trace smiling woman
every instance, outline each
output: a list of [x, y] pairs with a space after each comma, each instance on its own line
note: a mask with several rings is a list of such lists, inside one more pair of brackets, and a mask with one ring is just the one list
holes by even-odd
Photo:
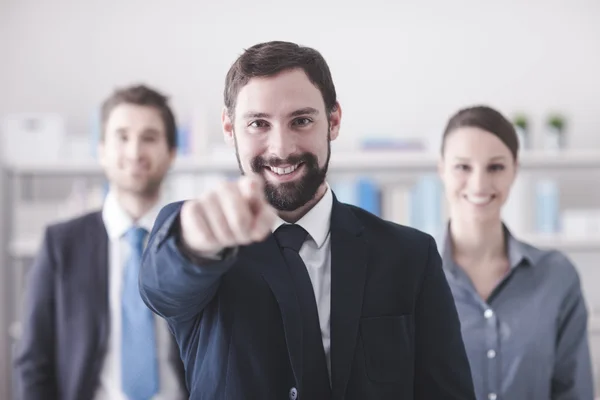
[[485, 220], [499, 220], [501, 208], [507, 200], [516, 175], [519, 146], [517, 136], [512, 124], [496, 111], [490, 108], [478, 107], [461, 111], [450, 120], [444, 134], [442, 144], [442, 161], [440, 165], [440, 172], [445, 185], [453, 221], [461, 220], [468, 224], [476, 223]]
[[502, 114], [492, 108], [481, 106], [461, 110], [450, 119], [443, 135], [439, 172], [444, 185], [450, 212], [450, 220], [447, 231], [438, 241], [444, 268], [459, 313], [463, 338], [471, 366], [477, 399], [518, 399], [593, 398], [593, 384], [587, 334], [587, 312], [581, 291], [578, 273], [566, 256], [557, 251], [540, 250], [515, 238], [502, 221], [501, 210], [509, 195], [518, 170], [518, 140], [514, 127]]

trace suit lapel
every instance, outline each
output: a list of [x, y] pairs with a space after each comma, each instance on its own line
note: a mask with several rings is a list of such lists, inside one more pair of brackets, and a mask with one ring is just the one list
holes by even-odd
[[331, 366], [333, 399], [343, 399], [349, 378], [357, 340], [358, 329], [361, 312], [367, 265], [367, 249], [365, 239], [362, 235], [362, 226], [349, 207], [340, 203], [334, 198], [331, 223], [331, 317], [330, 325], [331, 333]]
[[265, 241], [240, 249], [240, 257], [255, 265], [251, 267], [259, 271], [270, 288], [278, 304], [282, 317], [285, 336], [290, 360], [297, 385], [302, 386], [302, 330], [300, 309], [289, 272], [274, 236], [270, 235]]
[[82, 274], [80, 290], [86, 290], [85, 294], [77, 297], [77, 301], [85, 302], [89, 313], [85, 321], [90, 324], [81, 331], [86, 332], [85, 339], [88, 343], [87, 348], [90, 354], [85, 356], [94, 362], [84, 365], [81, 371], [80, 398], [91, 398], [96, 388], [97, 381], [102, 365], [107, 346], [109, 323], [108, 265], [108, 237], [102, 219], [102, 215], [100, 211], [91, 216], [80, 237], [82, 242], [81, 248], [77, 251], [76, 269]]
[[108, 337], [109, 323], [109, 293], [108, 289], [109, 283], [109, 245], [108, 236], [102, 218], [102, 214], [98, 213], [96, 232], [94, 238], [96, 241], [96, 246], [91, 246], [90, 251], [90, 268], [95, 277], [97, 284], [97, 291], [94, 296], [95, 310], [98, 316], [98, 330], [100, 346], [103, 350], [106, 345], [106, 341]]

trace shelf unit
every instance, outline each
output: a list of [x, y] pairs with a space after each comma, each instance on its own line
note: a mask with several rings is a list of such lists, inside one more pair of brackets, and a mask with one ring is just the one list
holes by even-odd
[[[366, 151], [357, 153], [333, 153], [331, 159], [330, 174], [334, 176], [349, 174], [403, 173], [414, 174], [435, 172], [438, 160], [437, 154], [422, 152]], [[524, 171], [562, 171], [578, 169], [600, 169], [600, 150], [571, 150], [562, 152], [526, 151], [520, 155], [520, 168]], [[75, 160], [56, 163], [31, 162], [6, 165], [5, 170], [9, 179], [15, 187], [15, 182], [24, 177], [46, 178], [55, 177], [78, 177], [101, 176], [102, 171], [96, 160]], [[179, 158], [174, 164], [170, 174], [234, 174], [238, 172], [238, 166], [235, 159], [224, 157], [214, 158]], [[549, 236], [527, 235], [523, 239], [539, 247], [552, 247], [567, 251], [583, 251], [600, 249], [600, 238], [568, 238], [561, 235]], [[13, 239], [5, 245], [11, 258], [32, 257], [38, 249], [39, 237]], [[8, 237], [12, 237], [9, 232]]]
[[[436, 172], [439, 155], [434, 153], [420, 152], [374, 151], [364, 151], [359, 153], [341, 152], [332, 154], [329, 172], [333, 176], [360, 174], [395, 173], [414, 174]], [[600, 150], [570, 150], [561, 152], [535, 151], [524, 151], [520, 157], [520, 170], [525, 171], [549, 171], [561, 172], [569, 170], [582, 169], [587, 170], [600, 169]], [[102, 176], [102, 171], [96, 160], [75, 160], [56, 163], [29, 162], [6, 165], [5, 171], [14, 188], [15, 182], [24, 177], [48, 178], [53, 177], [79, 177]], [[234, 158], [222, 156], [209, 158], [178, 158], [169, 174], [237, 174], [238, 166]], [[526, 235], [523, 239], [536, 246], [547, 248], [556, 248], [566, 251], [589, 251], [600, 250], [600, 238], [569, 238], [562, 235]], [[34, 256], [39, 244], [39, 236], [12, 240], [5, 244], [11, 258], [21, 258]], [[9, 232], [7, 237], [12, 237]]]
[[[373, 150], [357, 152], [333, 152], [331, 158], [330, 171], [334, 173], [352, 173], [398, 171], [415, 173], [436, 171], [438, 159], [438, 153], [422, 152], [381, 151]], [[600, 150], [583, 150], [553, 151], [523, 151], [520, 155], [520, 168], [526, 170], [551, 170], [600, 169]], [[11, 174], [44, 176], [78, 175], [82, 176], [103, 174], [96, 160], [67, 160], [55, 163], [39, 162], [8, 163], [5, 167]], [[235, 173], [239, 170], [235, 158], [222, 156], [220, 157], [179, 157], [174, 163], [171, 173], [192, 173], [196, 174], [217, 173]]]

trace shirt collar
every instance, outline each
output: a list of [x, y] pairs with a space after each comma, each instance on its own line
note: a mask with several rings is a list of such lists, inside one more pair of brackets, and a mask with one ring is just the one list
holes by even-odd
[[111, 240], [120, 239], [133, 225], [145, 228], [149, 233], [152, 229], [156, 218], [161, 210], [163, 203], [162, 199], [157, 202], [153, 207], [136, 222], [120, 205], [114, 192], [109, 191], [104, 202], [102, 212], [102, 216], [108, 235]]
[[[529, 265], [534, 265], [537, 258], [537, 253], [536, 249], [529, 245], [516, 239], [505, 224], [502, 224], [507, 246], [507, 253], [511, 269], [513, 269], [523, 264], [524, 262]], [[439, 252], [442, 258], [444, 267], [446, 269], [453, 272], [457, 266], [455, 264], [451, 245], [449, 231], [450, 223], [448, 223], [445, 230], [436, 238], [439, 248]]]
[[[331, 189], [327, 183], [326, 186], [326, 191], [322, 198], [299, 220], [295, 223], [305, 229], [309, 235], [316, 243], [318, 248], [321, 248], [325, 242], [330, 230], [332, 208], [333, 206], [333, 197]], [[288, 223], [278, 217], [272, 229], [273, 232], [282, 225]]]

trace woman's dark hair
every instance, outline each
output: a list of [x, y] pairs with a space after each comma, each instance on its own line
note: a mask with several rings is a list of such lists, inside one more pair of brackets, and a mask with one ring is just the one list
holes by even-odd
[[464, 127], [472, 127], [479, 128], [492, 134], [502, 141], [509, 149], [515, 161], [517, 160], [519, 148], [519, 140], [513, 124], [509, 121], [498, 111], [488, 106], [475, 106], [460, 110], [449, 119], [442, 138], [441, 152], [443, 156], [446, 139], [454, 130]]

